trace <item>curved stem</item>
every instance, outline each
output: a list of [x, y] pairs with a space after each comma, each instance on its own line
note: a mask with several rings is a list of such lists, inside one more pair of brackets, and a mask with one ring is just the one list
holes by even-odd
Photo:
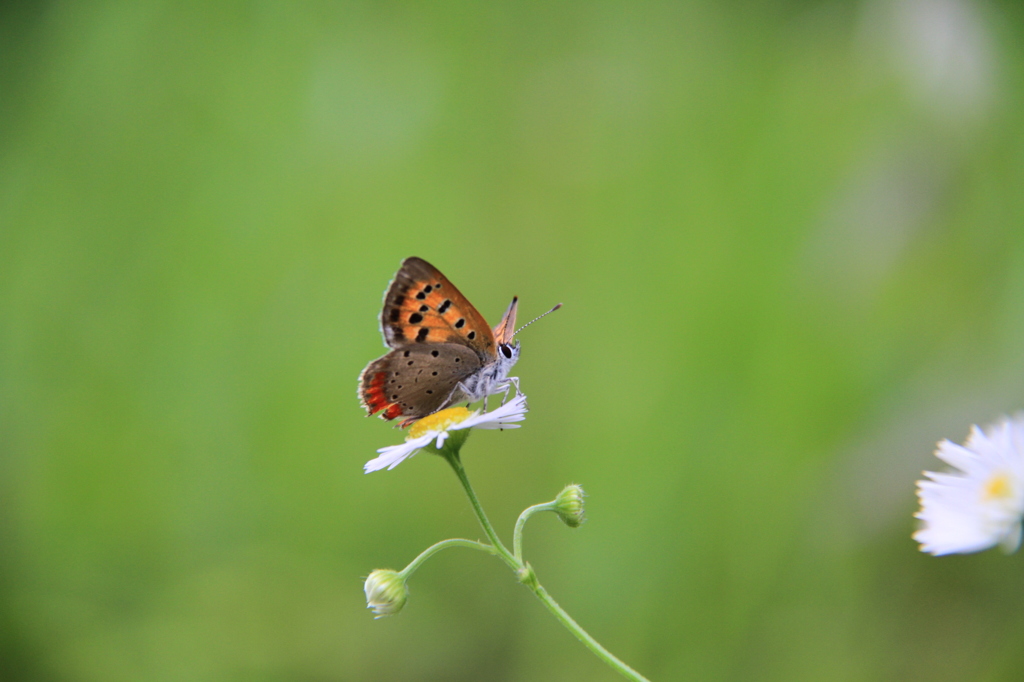
[[493, 555], [495, 552], [494, 548], [490, 545], [476, 541], [458, 538], [454, 538], [441, 541], [429, 547], [422, 552], [399, 573], [404, 580], [409, 577], [429, 558], [434, 554], [449, 547], [461, 546], [480, 550]]
[[461, 482], [482, 527], [492, 544], [491, 550], [516, 572], [517, 576], [573, 635], [602, 660], [625, 677], [636, 682], [649, 682], [646, 678], [616, 657], [603, 647], [563, 610], [539, 583], [533, 570], [521, 557], [522, 529], [527, 519], [534, 513], [553, 503], [534, 505], [523, 512], [517, 521], [514, 539], [515, 555], [511, 554], [501, 542], [489, 521], [469, 481], [457, 452], [449, 452], [444, 454]]
[[513, 550], [514, 556], [518, 561], [522, 562], [522, 534], [526, 521], [534, 514], [541, 511], [548, 511], [553, 510], [554, 501], [531, 506], [522, 512], [517, 521], [514, 529], [513, 542]]

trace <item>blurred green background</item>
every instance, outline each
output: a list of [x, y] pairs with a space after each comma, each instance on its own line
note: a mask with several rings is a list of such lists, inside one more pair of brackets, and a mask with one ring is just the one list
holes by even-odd
[[522, 430], [474, 434], [462, 454], [486, 509], [507, 542], [517, 513], [575, 481], [587, 487], [589, 523], [574, 532], [545, 516], [528, 524], [525, 552], [545, 586], [600, 642], [653, 680], [1020, 680], [1024, 672], [1024, 558], [995, 552], [938, 559], [920, 554], [912, 541], [915, 482], [937, 442], [1024, 407], [1024, 15], [1017, 1], [923, 0], [666, 3], [4, 3], [0, 10], [0, 672], [6, 680], [497, 680], [617, 680], [563, 629], [496, 559], [457, 549], [436, 556], [415, 575], [405, 611], [376, 623], [366, 609], [361, 580], [373, 567], [401, 567], [435, 540], [482, 536], [454, 476], [439, 459], [421, 454], [392, 471], [363, 476], [361, 465], [404, 434], [363, 416], [355, 396], [357, 373], [383, 350], [376, 323], [383, 290], [404, 256], [430, 259], [495, 323], [514, 293], [526, 320], [561, 300], [565, 309], [524, 331], [517, 373], [533, 409]]

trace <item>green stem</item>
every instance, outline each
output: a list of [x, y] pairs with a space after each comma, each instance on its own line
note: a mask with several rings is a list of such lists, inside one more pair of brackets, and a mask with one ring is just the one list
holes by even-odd
[[604, 662], [628, 679], [638, 682], [649, 682], [646, 678], [613, 655], [601, 645], [561, 608], [539, 583], [533, 570], [521, 557], [522, 528], [529, 516], [547, 505], [536, 505], [524, 511], [517, 522], [514, 538], [515, 555], [511, 554], [501, 542], [489, 521], [468, 479], [458, 453], [449, 451], [444, 455], [460, 480], [481, 525], [485, 533], [492, 543], [494, 552], [514, 570], [519, 578], [572, 634]]
[[469, 481], [457, 451], [456, 453], [446, 453], [446, 458], [460, 480], [481, 525], [498, 556], [515, 571], [523, 566], [507, 549], [496, 534], [483, 509]]
[[513, 550], [514, 556], [518, 561], [522, 562], [522, 534], [526, 521], [534, 514], [541, 511], [551, 511], [554, 507], [554, 502], [549, 502], [531, 506], [522, 512], [515, 525], [513, 539]]
[[480, 550], [492, 554], [496, 553], [492, 546], [476, 541], [458, 538], [454, 538], [441, 541], [429, 547], [422, 552], [400, 572], [400, 576], [404, 579], [408, 579], [429, 557], [438, 552], [449, 547], [461, 546]]

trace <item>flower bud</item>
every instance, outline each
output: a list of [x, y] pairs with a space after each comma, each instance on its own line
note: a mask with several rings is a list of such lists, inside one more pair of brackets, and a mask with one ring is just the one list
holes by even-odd
[[573, 484], [568, 486], [559, 494], [555, 500], [553, 509], [564, 523], [571, 528], [577, 528], [585, 521], [583, 500], [584, 496], [584, 492], [581, 486]]
[[367, 607], [373, 610], [376, 618], [394, 614], [401, 610], [405, 603], [408, 593], [404, 579], [396, 571], [389, 569], [374, 569], [365, 581], [364, 589], [367, 601]]

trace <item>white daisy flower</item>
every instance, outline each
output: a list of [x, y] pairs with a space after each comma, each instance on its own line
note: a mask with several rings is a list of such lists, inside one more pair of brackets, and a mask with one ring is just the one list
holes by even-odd
[[390, 470], [422, 449], [431, 446], [440, 450], [453, 432], [472, 428], [487, 429], [499, 429], [520, 428], [518, 422], [523, 421], [528, 410], [525, 395], [519, 395], [500, 407], [490, 412], [471, 411], [464, 407], [449, 408], [420, 419], [411, 426], [405, 443], [386, 447], [377, 450], [379, 456], [364, 465], [364, 472], [368, 473], [386, 468]]
[[923, 472], [929, 480], [918, 481], [918, 492], [921, 508], [915, 515], [922, 523], [912, 537], [921, 544], [920, 550], [935, 555], [976, 552], [999, 544], [1008, 553], [1017, 550], [1021, 541], [1021, 524], [1024, 513], [1024, 415], [1012, 420], [1006, 418], [984, 432], [974, 425], [963, 447], [946, 440], [939, 443], [935, 455], [955, 469], [947, 473]]

